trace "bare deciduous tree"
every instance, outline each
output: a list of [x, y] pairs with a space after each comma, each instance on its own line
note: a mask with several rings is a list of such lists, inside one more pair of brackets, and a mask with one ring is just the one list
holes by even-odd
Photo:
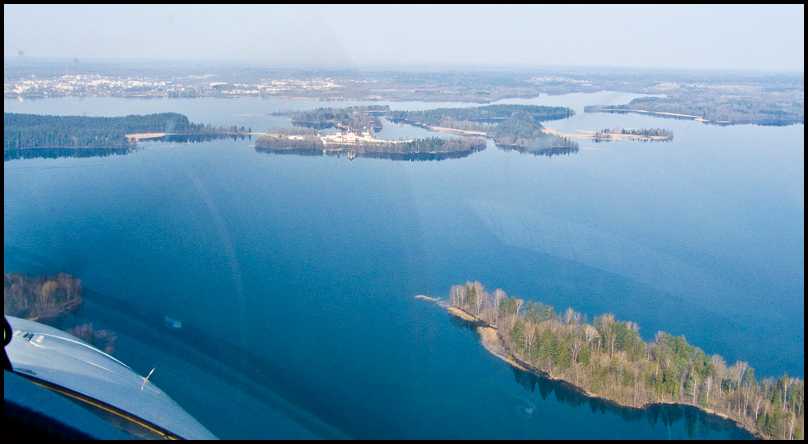
[[580, 323], [581, 314], [576, 312], [570, 307], [568, 307], [564, 315], [564, 323], [568, 325], [572, 324], [576, 325]]
[[587, 343], [591, 343], [600, 336], [596, 328], [588, 324], [584, 326], [584, 338], [586, 339]]
[[482, 319], [489, 324], [495, 328], [497, 327], [499, 317], [499, 313], [494, 307], [488, 307], [482, 311]]
[[530, 322], [526, 322], [525, 327], [523, 331], [523, 337], [525, 348], [525, 356], [530, 356], [530, 354], [536, 334], [536, 326]]
[[609, 313], [606, 313], [596, 318], [596, 326], [600, 329], [602, 329], [608, 326], [613, 323], [615, 319], [613, 314]]
[[575, 338], [568, 343], [568, 348], [570, 352], [572, 360], [573, 365], [577, 364], [579, 354], [583, 345], [583, 340], [582, 342], [579, 338]]
[[456, 285], [451, 287], [450, 292], [450, 303], [454, 306], [459, 306], [465, 303], [467, 295], [467, 291], [465, 286], [461, 285]]
[[515, 311], [514, 315], [518, 316], [519, 312], [524, 304], [524, 300], [520, 299], [516, 299]]
[[497, 310], [499, 310], [501, 306], [502, 301], [507, 299], [507, 296], [505, 292], [501, 289], [496, 289], [493, 294], [493, 298], [492, 303], [493, 307]]

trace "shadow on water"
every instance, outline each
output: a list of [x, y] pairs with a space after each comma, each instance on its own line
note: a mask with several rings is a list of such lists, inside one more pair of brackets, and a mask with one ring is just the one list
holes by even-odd
[[[646, 420], [655, 426], [660, 423], [666, 427], [670, 427], [684, 419], [684, 428], [689, 438], [707, 438], [711, 432], [723, 433], [732, 439], [756, 439], [751, 433], [739, 427], [732, 421], [713, 414], [707, 413], [693, 406], [678, 404], [653, 404], [643, 408], [637, 408], [618, 405], [613, 401], [585, 395], [580, 389], [565, 381], [553, 380], [539, 376], [508, 364], [513, 372], [515, 381], [531, 393], [535, 393], [537, 388], [542, 399], [546, 401], [552, 393], [558, 402], [577, 408], [588, 406], [594, 414], [599, 411], [603, 414], [611, 413], [630, 423]], [[452, 324], [459, 328], [472, 331], [476, 339], [481, 340], [476, 328], [484, 323], [467, 321], [451, 314], [449, 317]]]

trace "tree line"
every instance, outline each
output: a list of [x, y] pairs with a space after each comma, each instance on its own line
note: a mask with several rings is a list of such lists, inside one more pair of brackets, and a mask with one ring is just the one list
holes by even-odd
[[563, 379], [594, 395], [601, 396], [626, 406], [639, 407], [652, 403], [674, 403], [687, 404], [724, 414], [745, 428], [766, 437], [781, 439], [802, 439], [804, 427], [804, 381], [785, 374], [778, 378], [755, 379], [755, 369], [740, 361], [730, 365], [718, 354], [708, 355], [699, 348], [688, 344], [683, 336], [677, 337], [658, 331], [653, 341], [645, 343], [639, 334], [639, 326], [632, 321], [618, 322], [612, 314], [597, 316], [590, 323], [585, 315], [568, 308], [562, 313], [556, 313], [552, 306], [507, 296], [500, 288], [489, 294], [478, 281], [450, 287], [449, 304], [464, 311], [497, 330], [508, 352], [528, 365], [555, 378]]
[[244, 134], [250, 131], [242, 127], [213, 127], [209, 125], [191, 123], [187, 116], [176, 113], [163, 113], [144, 115], [130, 115], [122, 117], [55, 116], [45, 115], [4, 113], [4, 151], [37, 148], [126, 148], [130, 143], [125, 134], [144, 133], [167, 133], [191, 136], [199, 135]]
[[460, 108], [442, 108], [418, 111], [392, 111], [387, 114], [392, 120], [405, 120], [431, 126], [440, 126], [447, 118], [456, 121], [464, 121], [494, 123], [521, 115], [539, 121], [557, 120], [574, 116], [574, 110], [566, 107], [556, 107], [529, 105], [488, 105], [487, 106]]

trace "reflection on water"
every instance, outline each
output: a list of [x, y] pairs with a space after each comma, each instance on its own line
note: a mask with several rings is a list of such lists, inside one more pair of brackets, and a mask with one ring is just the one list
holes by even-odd
[[[4, 150], [4, 161], [19, 159], [49, 158], [50, 159], [70, 157], [76, 158], [99, 157], [114, 155], [123, 155], [143, 150], [142, 145], [138, 144], [126, 147], [102, 148], [36, 148]], [[251, 135], [222, 134], [218, 135], [168, 135], [157, 138], [148, 139], [149, 142], [192, 143], [198, 143], [209, 142], [213, 140], [224, 139], [243, 140], [247, 138], [251, 141]]]
[[357, 158], [366, 158], [387, 159], [399, 161], [427, 161], [464, 158], [476, 151], [445, 152], [431, 153], [391, 153], [371, 152], [341, 151], [327, 151], [319, 149], [280, 149], [264, 148], [256, 146], [255, 151], [262, 153], [318, 157], [327, 155], [338, 158], [345, 157], [350, 160]]
[[[538, 387], [540, 396], [546, 401], [550, 394], [554, 394], [557, 401], [576, 408], [588, 405], [592, 412], [611, 413], [615, 414], [627, 422], [634, 422], [646, 420], [655, 426], [661, 422], [664, 426], [669, 427], [685, 419], [685, 429], [689, 438], [707, 437], [711, 431], [727, 433], [734, 439], [754, 439], [754, 436], [747, 431], [736, 426], [730, 421], [713, 414], [709, 414], [693, 406], [677, 404], [653, 404], [645, 408], [624, 407], [607, 400], [587, 396], [572, 385], [563, 381], [556, 381], [539, 377], [533, 374], [511, 366], [515, 380], [527, 390], [534, 393]], [[518, 412], [523, 416], [530, 416], [535, 406], [532, 401], [522, 398], [520, 403]]]
[[[689, 438], [707, 438], [712, 431], [727, 434], [732, 439], [755, 439], [753, 435], [730, 421], [713, 414], [709, 414], [693, 406], [677, 404], [653, 404], [644, 408], [625, 407], [605, 399], [585, 395], [581, 390], [568, 382], [541, 377], [508, 364], [512, 371], [516, 381], [529, 392], [535, 393], [537, 388], [542, 400], [546, 401], [552, 393], [558, 402], [577, 408], [588, 405], [592, 412], [610, 413], [618, 416], [626, 422], [635, 422], [646, 420], [655, 426], [660, 423], [668, 428], [685, 419], [684, 428]], [[514, 397], [514, 410], [516, 415], [528, 419], [532, 418], [536, 409], [536, 400], [521, 397]], [[451, 314], [448, 319], [458, 328], [474, 331], [475, 339], [481, 340], [476, 330], [481, 322], [469, 322]]]
[[497, 147], [502, 150], [508, 152], [513, 150], [523, 154], [528, 153], [539, 156], [548, 156], [548, 157], [573, 154], [577, 153], [580, 149], [576, 146], [566, 147], [559, 147], [537, 148], [508, 145], [499, 145], [498, 143]]
[[251, 139], [251, 135], [239, 134], [209, 134], [205, 135], [167, 135], [159, 138], [151, 139], [152, 141], [180, 143], [195, 143], [208, 142], [213, 140], [226, 139], [230, 138], [235, 141], [238, 140], [245, 140], [245, 138]]
[[45, 148], [4, 150], [4, 161], [20, 159], [50, 158], [50, 159], [70, 157], [76, 158], [99, 157], [114, 155], [122, 155], [141, 150], [138, 146], [118, 148]]

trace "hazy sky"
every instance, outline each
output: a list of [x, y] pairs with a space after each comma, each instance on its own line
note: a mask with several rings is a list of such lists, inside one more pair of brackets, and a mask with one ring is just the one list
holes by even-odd
[[734, 69], [804, 71], [804, 5], [717, 6], [713, 5], [667, 6], [441, 6], [333, 5], [257, 6], [253, 5], [193, 6], [4, 5], [4, 56], [43, 57], [267, 61], [287, 65], [366, 65], [567, 66]]

